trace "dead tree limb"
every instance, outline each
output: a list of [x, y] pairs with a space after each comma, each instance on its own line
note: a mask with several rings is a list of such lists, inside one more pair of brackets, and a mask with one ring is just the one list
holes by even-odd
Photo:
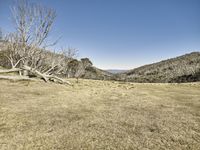
[[12, 68], [14, 69], [10, 69], [0, 70], [0, 74], [7, 73], [18, 72], [23, 70], [19, 68]]
[[10, 80], [15, 81], [25, 81], [23, 80], [32, 81], [37, 81], [35, 79], [24, 76], [4, 76], [0, 75], [0, 79]]
[[67, 81], [63, 80], [63, 79], [53, 75], [50, 75], [42, 73], [35, 69], [30, 68], [32, 67], [27, 66], [23, 66], [23, 68], [21, 68], [30, 72], [38, 77], [42, 79], [46, 82], [50, 81], [57, 82], [63, 84], [67, 84], [71, 85], [71, 83]]

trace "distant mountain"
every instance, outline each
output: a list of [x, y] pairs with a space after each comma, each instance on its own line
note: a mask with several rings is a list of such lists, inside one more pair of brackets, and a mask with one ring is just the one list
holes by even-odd
[[109, 70], [104, 70], [106, 71], [114, 74], [121, 73], [128, 71], [129, 70], [125, 70], [115, 69], [107, 69]]
[[117, 80], [121, 80], [135, 82], [189, 82], [200, 81], [200, 52], [192, 52], [192, 53], [166, 60], [160, 62], [147, 65], [121, 73], [115, 75], [115, 79]]

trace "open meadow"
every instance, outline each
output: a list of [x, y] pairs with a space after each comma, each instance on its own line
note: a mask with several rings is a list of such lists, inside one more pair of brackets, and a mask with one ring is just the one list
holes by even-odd
[[32, 150], [41, 149], [67, 149], [95, 149], [136, 149], [140, 150], [155, 149], [159, 149], [196, 150], [200, 149], [200, 83], [174, 84], [154, 84], [124, 83], [108, 81], [80, 80], [78, 84], [75, 80], [71, 79], [73, 86], [50, 83], [45, 83], [41, 81], [31, 81], [13, 82], [4, 80], [0, 80], [0, 150], [7, 150], [30, 149]]

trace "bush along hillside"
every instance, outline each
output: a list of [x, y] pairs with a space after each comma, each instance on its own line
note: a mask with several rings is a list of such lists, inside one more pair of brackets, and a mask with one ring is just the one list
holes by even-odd
[[192, 52], [192, 53], [181, 56], [174, 58], [166, 60], [156, 63], [148, 65], [143, 66], [135, 69], [130, 70], [124, 73], [118, 74], [115, 77], [116, 80], [130, 81], [133, 82], [169, 82], [167, 83], [176, 82], [191, 82], [200, 81], [200, 52]]
[[[53, 51], [41, 50], [41, 51], [40, 55], [43, 56], [43, 61], [44, 61], [41, 66], [43, 66], [47, 68], [48, 72], [51, 73], [53, 72], [56, 76], [68, 78], [82, 78], [100, 80], [109, 80], [113, 79], [113, 74], [97, 68], [93, 66], [92, 62], [87, 58], [83, 58], [79, 60], [75, 59], [76, 53], [75, 49], [74, 49], [68, 48], [70, 49], [64, 49], [59, 53], [51, 52]], [[9, 68], [12, 68], [10, 61], [7, 58], [8, 54], [10, 54], [8, 49], [11, 44], [11, 43], [5, 41], [1, 41], [0, 44], [0, 66], [4, 68], [5, 69], [10, 69], [7, 71], [1, 69], [3, 68], [0, 68], [0, 75], [1, 73], [14, 72]], [[33, 73], [28, 75], [33, 76]], [[15, 59], [12, 60], [15, 61]], [[42, 67], [40, 68], [43, 69]]]
[[65, 76], [71, 78], [83, 78], [87, 79], [104, 80], [109, 80], [113, 79], [113, 74], [100, 69], [93, 66], [92, 62], [87, 58], [83, 58], [79, 60], [75, 59], [71, 60], [68, 64], [68, 65]]

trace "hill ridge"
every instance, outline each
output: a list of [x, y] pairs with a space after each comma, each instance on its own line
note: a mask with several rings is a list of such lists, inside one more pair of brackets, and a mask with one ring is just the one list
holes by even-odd
[[[138, 82], [183, 82], [200, 81], [200, 76], [199, 78], [200, 70], [200, 52], [196, 51], [187, 54], [168, 59], [160, 61], [155, 63], [149, 64], [133, 69], [126, 71], [127, 72], [117, 74], [116, 77], [118, 80], [123, 79], [127, 81]], [[180, 78], [182, 77], [186, 78], [184, 79]]]

